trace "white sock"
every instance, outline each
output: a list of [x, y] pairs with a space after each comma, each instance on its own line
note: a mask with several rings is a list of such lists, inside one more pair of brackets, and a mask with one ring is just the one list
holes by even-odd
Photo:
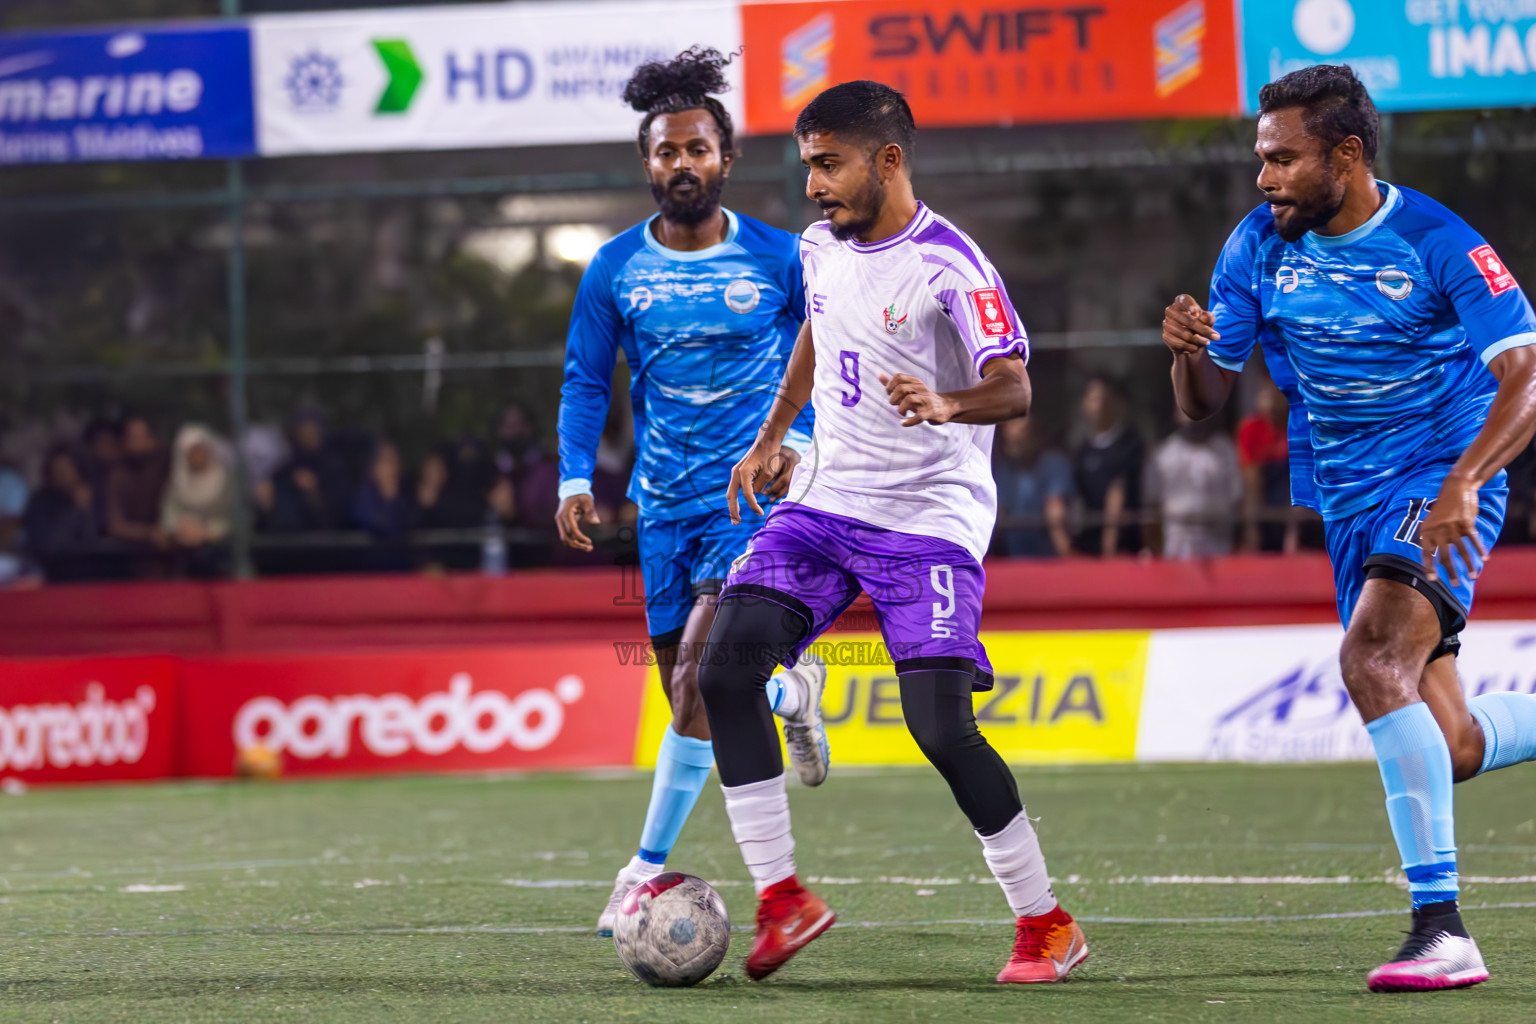
[[791, 832], [785, 776], [781, 774], [774, 778], [736, 787], [721, 786], [733, 834], [739, 846], [758, 893], [775, 883], [794, 875], [796, 870], [793, 858], [794, 842]]
[[794, 720], [800, 713], [807, 686], [794, 674], [799, 671], [798, 667], [782, 671], [769, 678], [766, 689], [771, 709], [777, 717]]
[[1016, 917], [1034, 917], [1048, 912], [1058, 904], [1051, 889], [1045, 863], [1035, 831], [1025, 812], [1021, 811], [1002, 831], [990, 836], [977, 835], [984, 847], [984, 858], [1000, 885]]

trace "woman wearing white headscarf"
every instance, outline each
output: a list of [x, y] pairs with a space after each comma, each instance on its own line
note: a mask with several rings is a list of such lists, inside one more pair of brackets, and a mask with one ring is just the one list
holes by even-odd
[[174, 441], [171, 473], [162, 504], [161, 528], [174, 548], [201, 549], [224, 542], [230, 533], [235, 481], [231, 470], [232, 454], [227, 443], [207, 427], [197, 424], [188, 424], [179, 430]]

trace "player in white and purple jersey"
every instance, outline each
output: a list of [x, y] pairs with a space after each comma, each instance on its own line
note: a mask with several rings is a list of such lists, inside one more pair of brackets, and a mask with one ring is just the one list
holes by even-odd
[[980, 562], [995, 522], [996, 498], [990, 464], [993, 424], [1028, 413], [1027, 338], [995, 269], [969, 238], [914, 198], [909, 163], [916, 128], [902, 94], [878, 82], [846, 82], [822, 93], [800, 113], [794, 131], [809, 172], [807, 191], [828, 217], [805, 232], [801, 245], [809, 319], [800, 333], [777, 397], [750, 452], [736, 465], [726, 498], [735, 519], [739, 494], [761, 515], [754, 494], [799, 410], [813, 402], [817, 413], [811, 452], [795, 473], [789, 494], [734, 565], [719, 598], [709, 657], [699, 674], [729, 819], [759, 893], [758, 930], [746, 969], [755, 980], [772, 973], [835, 920], [832, 910], [797, 881], [783, 766], [765, 687], [776, 660], [789, 665], [864, 590], [870, 595], [899, 678], [904, 717], [918, 745], [945, 778], [983, 844], [984, 855], [1018, 920], [1013, 954], [999, 982], [1053, 982], [1088, 954], [1081, 930], [1054, 899], [1038, 842], [1008, 767], [976, 728], [971, 691], [991, 687], [991, 671], [978, 638], [984, 576]]

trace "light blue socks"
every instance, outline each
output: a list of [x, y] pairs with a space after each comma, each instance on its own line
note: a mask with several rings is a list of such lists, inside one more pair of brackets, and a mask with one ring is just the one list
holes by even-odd
[[680, 736], [669, 723], [659, 749], [653, 780], [653, 788], [637, 856], [650, 863], [663, 864], [705, 786], [714, 762], [712, 745], [709, 741]]
[[1485, 741], [1485, 752], [1479, 774], [1536, 759], [1536, 695], [1510, 692], [1495, 692], [1478, 695], [1467, 702], [1469, 709], [1481, 726]]
[[1459, 891], [1455, 857], [1453, 802], [1453, 776], [1448, 745], [1428, 706], [1420, 701], [1398, 709], [1367, 724], [1385, 788], [1388, 818], [1399, 850], [1415, 908], [1425, 904], [1457, 899]]

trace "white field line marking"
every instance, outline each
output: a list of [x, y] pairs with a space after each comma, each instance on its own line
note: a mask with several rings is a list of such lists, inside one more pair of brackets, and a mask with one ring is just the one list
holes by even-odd
[[[261, 936], [454, 935], [513, 935], [592, 934], [591, 926], [530, 926], [447, 925], [431, 927], [394, 927], [338, 929], [234, 928], [144, 930], [113, 929], [77, 932], [36, 930], [0, 933], [4, 938], [39, 938], [203, 936]], [[1245, 924], [1325, 921], [1404, 916], [1405, 911], [1401, 908], [1390, 910], [1370, 910], [1294, 915], [1172, 917], [1078, 916], [1077, 921], [1095, 924], [1153, 925]], [[964, 918], [908, 921], [839, 921], [832, 926], [836, 929], [866, 929], [956, 927], [999, 927], [1015, 925], [1014, 919], [985, 919]], [[1536, 908], [1536, 902], [1506, 902], [1463, 906], [1462, 911], [1482, 911]], [[755, 930], [752, 925], [736, 925], [731, 930], [745, 933]]]
[[[1092, 878], [1074, 874], [1049, 879], [1053, 885], [1170, 885], [1174, 886], [1313, 885], [1362, 885], [1385, 884], [1402, 887], [1407, 884], [1404, 876], [1394, 871], [1373, 876], [1235, 875], [1138, 875]], [[935, 877], [879, 876], [867, 878], [812, 875], [807, 877], [807, 883], [825, 886], [897, 885], [927, 888], [957, 886], [967, 884], [996, 885], [995, 879], [989, 876], [971, 876], [967, 878]], [[512, 887], [542, 889], [577, 888], [605, 888], [613, 885], [610, 880], [508, 878], [501, 883]], [[1512, 876], [1460, 875], [1460, 882], [1471, 884], [1536, 884], [1536, 874]], [[739, 880], [707, 880], [712, 887], [737, 887], [747, 884]]]
[[[1254, 886], [1389, 885], [1403, 889], [1407, 884], [1405, 877], [1392, 871], [1373, 876], [1238, 875], [1234, 876], [1198, 875], [1137, 875], [1094, 878], [1073, 874], [1049, 879], [1053, 885], [1160, 886]], [[918, 888], [922, 895], [931, 895], [934, 888], [973, 884], [991, 886], [998, 884], [991, 876], [942, 877], [877, 876], [870, 878], [808, 875], [807, 883], [828, 887], [889, 885]], [[476, 884], [473, 879], [398, 878], [392, 881], [366, 877], [352, 880], [319, 880], [312, 884], [360, 889], [394, 885]], [[537, 879], [507, 878], [498, 883], [518, 888], [539, 889], [609, 888], [613, 882], [600, 879]], [[1459, 880], [1464, 884], [1517, 885], [1536, 884], [1536, 874], [1509, 876], [1462, 875]], [[120, 887], [116, 892], [128, 894], [185, 892], [187, 884], [138, 883]], [[228, 880], [214, 884], [223, 887], [281, 887], [275, 880]], [[748, 884], [740, 879], [707, 880], [714, 888], [738, 888]], [[7, 888], [12, 895], [24, 895], [35, 890]], [[98, 885], [80, 891], [103, 891]]]

